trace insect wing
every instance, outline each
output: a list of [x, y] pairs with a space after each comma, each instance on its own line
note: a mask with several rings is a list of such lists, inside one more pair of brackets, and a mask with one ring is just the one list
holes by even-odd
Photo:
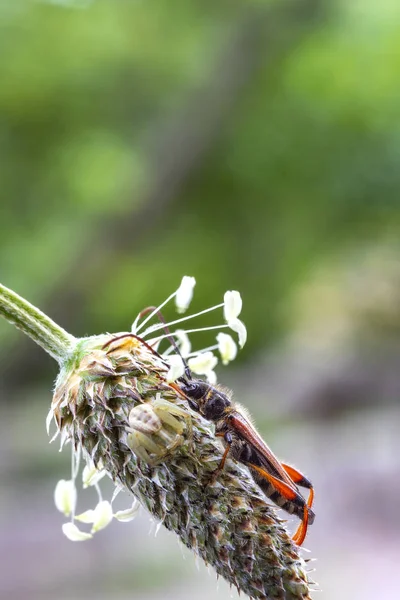
[[236, 433], [244, 440], [250, 444], [265, 467], [267, 471], [277, 474], [281, 480], [287, 484], [292, 489], [297, 492], [298, 489], [296, 485], [290, 477], [284, 470], [280, 462], [252, 425], [239, 411], [235, 411], [230, 418], [231, 424]]

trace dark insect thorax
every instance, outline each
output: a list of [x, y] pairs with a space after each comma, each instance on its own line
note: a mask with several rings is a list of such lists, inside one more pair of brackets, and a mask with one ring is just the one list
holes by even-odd
[[181, 388], [182, 390], [188, 398], [189, 402], [193, 401], [192, 407], [199, 411], [206, 419], [216, 422], [218, 420], [223, 416], [225, 411], [231, 404], [230, 398], [213, 386], [201, 380], [186, 380], [181, 383]]

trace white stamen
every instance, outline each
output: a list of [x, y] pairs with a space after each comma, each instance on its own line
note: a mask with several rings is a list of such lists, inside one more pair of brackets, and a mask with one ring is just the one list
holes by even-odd
[[247, 331], [245, 326], [243, 322], [236, 318], [229, 321], [228, 324], [229, 328], [236, 332], [238, 334], [238, 338], [239, 346], [242, 348], [246, 342], [247, 338]]
[[73, 514], [76, 506], [77, 494], [75, 484], [73, 480], [65, 480], [61, 479], [63, 480], [59, 480], [56, 486], [54, 494], [54, 499], [56, 508], [66, 516]]
[[170, 366], [169, 370], [166, 376], [167, 382], [173, 382], [184, 374], [185, 366], [181, 356], [176, 354], [168, 357], [168, 362]]
[[83, 470], [82, 474], [82, 478], [83, 488], [85, 489], [90, 486], [94, 486], [105, 476], [106, 472], [104, 469], [99, 470], [92, 464], [90, 465], [86, 465]]
[[175, 301], [176, 308], [178, 313], [182, 313], [186, 311], [193, 297], [194, 289], [196, 282], [195, 277], [185, 276], [182, 279], [180, 286], [176, 292]]
[[218, 362], [218, 358], [211, 352], [204, 352], [194, 357], [189, 359], [188, 364], [190, 369], [196, 374], [207, 374], [214, 369]]
[[111, 503], [107, 501], [100, 501], [96, 506], [94, 510], [88, 510], [75, 517], [77, 520], [86, 523], [91, 523], [93, 524], [91, 532], [92, 534], [106, 527], [111, 521], [113, 517]]
[[69, 540], [74, 541], [85, 541], [92, 538], [92, 535], [88, 533], [80, 531], [78, 527], [74, 523], [70, 522], [62, 525], [62, 530], [64, 534]]
[[128, 522], [134, 519], [139, 511], [140, 505], [138, 501], [134, 500], [131, 507], [125, 510], [117, 511], [114, 515], [114, 516], [118, 521], [123, 522]]
[[[185, 330], [187, 334], [191, 333], [202, 332], [206, 331], [217, 330], [230, 327], [230, 325], [228, 324], [221, 324], [223, 325], [218, 325], [209, 327], [199, 328], [189, 330]], [[150, 345], [155, 341], [161, 340], [169, 337], [169, 334], [164, 334], [166, 335], [162, 335], [155, 338], [151, 338], [148, 342]], [[172, 336], [175, 333], [171, 333]]]
[[[175, 347], [171, 344], [166, 350], [162, 352], [162, 356], [163, 358], [167, 357], [174, 352], [176, 352], [176, 351]], [[156, 343], [159, 344], [159, 342]]]
[[86, 523], [93, 523], [95, 519], [95, 513], [93, 509], [90, 509], [80, 514], [75, 516], [75, 519], [81, 522]]
[[114, 490], [113, 495], [111, 500], [111, 504], [112, 504], [117, 496], [122, 492], [124, 488], [122, 486], [118, 485], [117, 484]]
[[102, 502], [102, 494], [101, 489], [97, 481], [93, 485], [96, 490], [98, 497], [99, 502]]
[[177, 338], [177, 342], [178, 342], [181, 355], [185, 358], [186, 357], [190, 354], [191, 350], [191, 344], [188, 336], [186, 331], [181, 329], [174, 331], [175, 338], [176, 337]]
[[238, 317], [241, 311], [242, 307], [242, 301], [239, 291], [227, 291], [224, 295], [224, 314], [225, 320], [229, 322], [229, 321]]
[[218, 350], [219, 347], [218, 344], [216, 344], [209, 346], [201, 349], [201, 350], [192, 352], [187, 356], [185, 357], [186, 359], [191, 357], [196, 356], [200, 353], [211, 351]]
[[72, 479], [75, 480], [77, 476], [79, 471], [80, 461], [81, 452], [80, 451], [80, 447], [79, 445], [77, 449], [76, 452], [72, 446], [71, 468], [72, 474]]
[[97, 504], [94, 510], [94, 518], [91, 533], [94, 533], [106, 527], [110, 523], [113, 518], [113, 514], [112, 509], [110, 502], [106, 501], [102, 501]]
[[221, 356], [223, 364], [226, 365], [231, 361], [234, 360], [237, 354], [237, 348], [236, 344], [231, 336], [222, 332], [217, 335], [218, 346]]
[[[132, 331], [132, 332], [136, 334], [142, 329], [144, 325], [154, 317], [172, 298], [174, 298], [177, 292], [176, 291], [173, 293], [163, 302], [147, 316], [137, 328], [135, 332], [132, 328]], [[136, 327], [136, 326], [140, 316], [138, 316], [135, 320], [131, 328]], [[143, 337], [147, 334], [145, 333], [140, 337]], [[160, 326], [163, 327], [163, 325]]]
[[[225, 305], [222, 303], [212, 307], [191, 315], [178, 319], [166, 324], [167, 328], [172, 326], [197, 317], [207, 313], [215, 310]], [[145, 331], [142, 335], [143, 338], [149, 334], [160, 329], [164, 329], [165, 325], [163, 324], [156, 324], [152, 326], [145, 330]]]

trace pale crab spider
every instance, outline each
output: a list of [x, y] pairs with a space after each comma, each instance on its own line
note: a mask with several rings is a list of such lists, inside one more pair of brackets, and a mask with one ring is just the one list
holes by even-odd
[[[186, 426], [190, 439], [192, 429], [190, 416], [187, 411], [173, 403], [161, 398], [159, 392], [152, 401], [138, 404], [130, 411], [128, 419], [129, 423], [127, 441], [129, 447], [142, 460], [151, 465], [156, 464], [183, 442], [182, 434]], [[185, 420], [184, 424], [174, 416], [181, 417]]]

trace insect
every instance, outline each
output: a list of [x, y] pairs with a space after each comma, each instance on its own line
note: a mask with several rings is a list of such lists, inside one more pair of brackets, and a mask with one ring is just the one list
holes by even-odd
[[[312, 508], [314, 497], [314, 489], [310, 481], [300, 472], [290, 465], [280, 462], [252, 424], [243, 408], [238, 404], [232, 402], [230, 392], [221, 387], [214, 386], [200, 379], [193, 379], [190, 369], [182, 356], [186, 375], [168, 385], [180, 396], [187, 400], [191, 408], [215, 424], [216, 435], [223, 438], [225, 449], [222, 459], [215, 476], [223, 469], [229, 453], [235, 459], [248, 467], [256, 483], [271, 500], [288, 513], [298, 516], [301, 522], [292, 539], [299, 547], [303, 544], [309, 526], [314, 522], [315, 514]], [[113, 341], [126, 337], [136, 338], [157, 356], [162, 357], [142, 339], [134, 334], [126, 334], [113, 339]], [[310, 489], [307, 502], [299, 491], [299, 487]], [[171, 335], [170, 341], [179, 355], [179, 349]]]
[[158, 394], [152, 401], [138, 404], [130, 411], [128, 419], [129, 423], [127, 441], [128, 445], [135, 453], [140, 458], [150, 465], [154, 465], [161, 461], [166, 455], [174, 450], [183, 440], [182, 434], [184, 430], [184, 426], [180, 420], [176, 419], [174, 415], [190, 421], [189, 415], [183, 409], [172, 403], [166, 400], [161, 399], [160, 394]]
[[[154, 397], [137, 404], [130, 410], [125, 428], [127, 435], [127, 444], [134, 453], [142, 460], [151, 465], [157, 464], [183, 442], [182, 432], [187, 428], [189, 440], [192, 436], [192, 427], [191, 418], [188, 412], [174, 403], [162, 398], [159, 392]], [[101, 348], [108, 354], [115, 350], [115, 344], [129, 352], [135, 351], [139, 343], [153, 354], [162, 360], [164, 367], [159, 367], [159, 373], [158, 378], [165, 383], [162, 373], [168, 371], [168, 365], [160, 354], [142, 338], [132, 333], [128, 333], [110, 338]]]
[[[302, 474], [294, 468], [279, 461], [251, 423], [244, 409], [238, 404], [232, 402], [229, 392], [223, 388], [213, 386], [202, 380], [191, 379], [190, 369], [186, 368], [186, 377], [178, 380], [179, 384], [170, 384], [177, 392], [184, 395], [192, 409], [196, 410], [207, 419], [215, 423], [216, 436], [223, 438], [225, 449], [223, 457], [217, 470], [216, 476], [224, 467], [228, 454], [248, 467], [255, 481], [267, 496], [280, 507], [290, 514], [294, 514], [300, 518], [301, 522], [293, 537], [293, 541], [299, 546], [303, 543], [307, 533], [308, 526], [313, 523], [315, 515], [312, 507], [314, 496], [314, 490], [310, 481]], [[310, 489], [307, 502], [300, 493], [298, 486]]]

